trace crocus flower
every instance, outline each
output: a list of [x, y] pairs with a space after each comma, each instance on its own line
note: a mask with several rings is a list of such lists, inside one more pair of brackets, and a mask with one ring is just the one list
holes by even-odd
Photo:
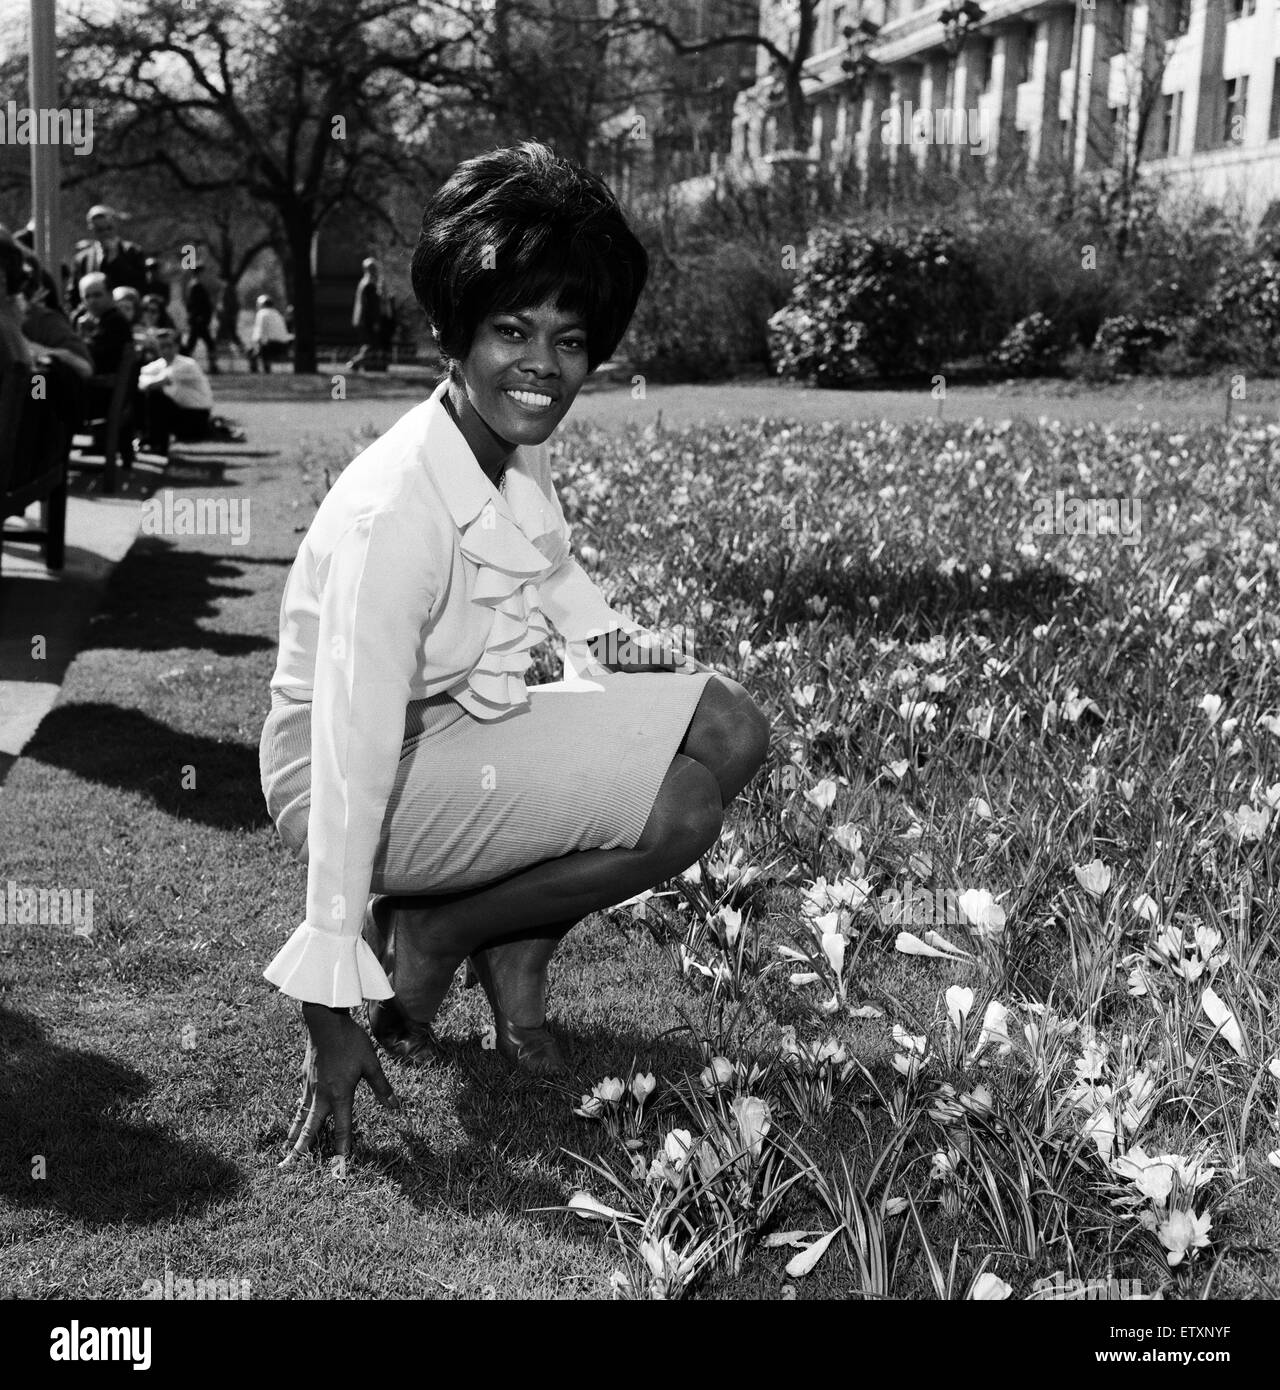
[[1092, 896], [1101, 897], [1109, 888], [1112, 876], [1109, 868], [1096, 858], [1087, 865], [1073, 865], [1073, 871], [1079, 885]]
[[656, 1088], [656, 1079], [653, 1073], [642, 1074], [638, 1073], [633, 1077], [631, 1087], [632, 1094], [639, 1105], [643, 1106], [646, 1101]]
[[946, 990], [944, 998], [949, 1018], [953, 1028], [960, 1030], [964, 1019], [973, 1007], [975, 993], [969, 988], [953, 985]]
[[1142, 893], [1133, 899], [1130, 905], [1133, 911], [1140, 917], [1152, 923], [1158, 923], [1160, 916], [1159, 904], [1149, 895]]
[[999, 1056], [1005, 1056], [1012, 1050], [1013, 1044], [1007, 1030], [1009, 1010], [997, 1001], [992, 1000], [988, 1005], [983, 1018], [981, 1032], [973, 1055], [977, 1056], [987, 1045], [996, 1045]]
[[1168, 1251], [1167, 1259], [1170, 1266], [1176, 1266], [1190, 1253], [1209, 1244], [1209, 1231], [1212, 1223], [1209, 1213], [1198, 1216], [1192, 1211], [1173, 1209], [1158, 1226], [1157, 1235], [1161, 1243]]
[[700, 1073], [700, 1081], [704, 1090], [712, 1091], [728, 1084], [734, 1079], [736, 1072], [734, 1064], [726, 1058], [717, 1056], [712, 1058], [711, 1063]]
[[1270, 824], [1271, 810], [1268, 806], [1258, 811], [1246, 804], [1241, 804], [1235, 813], [1227, 812], [1223, 813], [1226, 824], [1238, 843], [1258, 841], [1264, 837]]
[[968, 1295], [969, 1300], [984, 1301], [996, 1301], [1008, 1299], [1012, 1292], [1012, 1286], [990, 1271], [985, 1271], [978, 1275]]
[[664, 1139], [664, 1156], [673, 1169], [678, 1172], [684, 1167], [692, 1148], [692, 1137], [690, 1131], [682, 1129], [672, 1129]]
[[1223, 702], [1219, 695], [1208, 693], [1202, 697], [1199, 707], [1204, 711], [1211, 727], [1216, 723], [1222, 712]]
[[991, 893], [985, 890], [970, 889], [959, 895], [957, 902], [964, 917], [979, 935], [997, 935], [1004, 929], [1006, 922], [1006, 912], [995, 900]]
[[719, 915], [724, 928], [724, 933], [727, 944], [731, 947], [735, 944], [742, 926], [742, 913], [725, 905], [719, 909]]
[[813, 788], [804, 792], [804, 799], [819, 810], [824, 811], [828, 810], [834, 802], [838, 790], [837, 783], [830, 779], [822, 779], [815, 784]]
[[771, 1127], [771, 1112], [767, 1102], [757, 1097], [739, 1096], [732, 1102], [731, 1109], [737, 1124], [743, 1146], [754, 1160], [761, 1156], [763, 1142]]
[[861, 854], [863, 839], [861, 832], [853, 823], [846, 823], [833, 829], [831, 833], [832, 838], [839, 847], [851, 856], [855, 858]]

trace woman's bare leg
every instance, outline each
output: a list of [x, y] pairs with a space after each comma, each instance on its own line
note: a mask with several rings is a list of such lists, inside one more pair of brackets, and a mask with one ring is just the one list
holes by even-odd
[[[532, 947], [532, 955], [549, 954], [567, 927], [593, 912], [612, 905], [682, 871], [704, 854], [717, 840], [724, 816], [719, 787], [712, 773], [694, 760], [677, 754], [665, 776], [644, 829], [634, 849], [577, 851], [536, 865], [481, 888], [454, 893], [395, 898], [394, 985], [398, 1005], [410, 1021], [429, 1024], [446, 992], [454, 971], [468, 955], [501, 940], [555, 926], [560, 929], [541, 933], [542, 945]], [[503, 969], [504, 976], [520, 974], [518, 969]]]

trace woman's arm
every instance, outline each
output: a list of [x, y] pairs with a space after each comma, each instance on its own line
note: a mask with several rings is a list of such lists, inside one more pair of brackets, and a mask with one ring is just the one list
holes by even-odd
[[295, 999], [337, 1007], [354, 1007], [365, 998], [386, 999], [393, 993], [385, 974], [361, 933], [379, 835], [399, 763], [407, 702], [422, 635], [438, 583], [429, 563], [430, 546], [412, 517], [387, 512], [359, 517], [335, 545], [322, 581], [312, 708], [311, 804], [308, 825], [308, 874], [306, 918], [263, 974]]

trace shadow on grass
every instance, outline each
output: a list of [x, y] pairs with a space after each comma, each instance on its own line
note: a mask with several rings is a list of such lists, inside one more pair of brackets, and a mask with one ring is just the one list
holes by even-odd
[[[141, 1073], [99, 1053], [65, 1048], [51, 1042], [39, 1023], [30, 1017], [0, 1007], [0, 1054], [5, 1080], [0, 1090], [0, 1128], [12, 1156], [3, 1163], [0, 1194], [16, 1207], [54, 1212], [96, 1225], [171, 1221], [176, 1210], [190, 1211], [231, 1196], [245, 1181], [236, 1167], [202, 1145], [172, 1137], [157, 1126], [121, 1119], [118, 1112], [146, 1095], [150, 1084]], [[33, 1177], [41, 1157], [45, 1176]]]
[[776, 636], [784, 635], [787, 625], [813, 620], [810, 600], [817, 598], [845, 612], [845, 626], [852, 629], [862, 621], [904, 640], [927, 639], [958, 617], [988, 612], [992, 627], [1005, 620], [1033, 626], [1048, 621], [1068, 595], [1081, 602], [1081, 585], [1062, 572], [1047, 565], [1025, 565], [1014, 569], [1008, 580], [997, 572], [984, 582], [972, 571], [942, 575], [934, 565], [903, 566], [862, 561], [836, 568], [841, 554], [810, 558], [792, 570], [780, 563], [773, 573], [742, 565], [722, 564], [706, 573], [710, 588], [728, 600], [760, 595], [769, 587], [776, 595], [765, 620]]
[[[175, 818], [223, 829], [255, 829], [270, 826], [262, 796], [257, 748], [171, 728], [140, 711], [106, 703], [59, 704], [46, 715], [23, 757], [72, 772], [83, 779], [149, 796], [160, 809]], [[183, 789], [184, 768], [194, 768], [195, 786]]]
[[[627, 1076], [633, 1063], [660, 1076], [679, 1076], [702, 1067], [701, 1053], [684, 1029], [655, 1036], [619, 1028], [555, 1027], [571, 1072], [555, 1081], [538, 1081], [514, 1071], [494, 1052], [483, 1051], [474, 1039], [449, 1045], [447, 1063], [460, 1079], [453, 1106], [468, 1142], [441, 1154], [408, 1130], [393, 1145], [367, 1145], [367, 1157], [399, 1186], [405, 1198], [424, 1214], [448, 1208], [473, 1216], [478, 1208], [551, 1225], [564, 1235], [564, 1214], [537, 1208], [562, 1208], [568, 1195], [564, 1181], [551, 1178], [545, 1169], [568, 1151], [610, 1163], [619, 1173], [627, 1173], [626, 1153], [601, 1124], [574, 1115], [574, 1107], [603, 1075]], [[672, 1126], [689, 1124], [682, 1110], [648, 1116], [643, 1130], [650, 1153]], [[391, 1085], [399, 1086], [406, 1067], [382, 1057]], [[606, 1185], [601, 1178], [592, 1185], [603, 1191]]]
[[144, 534], [112, 574], [100, 615], [91, 622], [85, 649], [104, 648], [146, 651], [186, 648], [211, 651], [217, 655], [234, 656], [275, 649], [278, 636], [212, 631], [201, 623], [219, 618], [219, 606], [229, 599], [250, 597], [252, 590], [235, 584], [249, 565], [292, 565], [292, 559], [239, 558], [177, 548], [170, 540]]

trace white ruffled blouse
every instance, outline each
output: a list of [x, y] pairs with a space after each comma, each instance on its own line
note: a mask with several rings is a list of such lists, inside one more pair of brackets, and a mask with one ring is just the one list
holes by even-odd
[[524, 678], [533, 648], [549, 634], [547, 618], [566, 640], [566, 677], [591, 673], [587, 638], [614, 629], [637, 632], [640, 625], [613, 609], [570, 554], [569, 531], [550, 473], [547, 445], [517, 449], [507, 464], [505, 495], [492, 486], [443, 403], [447, 380], [344, 469], [320, 505], [288, 576], [281, 608], [279, 657], [271, 688], [313, 706], [306, 918], [263, 973], [268, 980], [295, 998], [342, 1008], [392, 996], [391, 985], [361, 933], [379, 836], [402, 747], [407, 702], [446, 691], [479, 719], [496, 720], [529, 703]]

